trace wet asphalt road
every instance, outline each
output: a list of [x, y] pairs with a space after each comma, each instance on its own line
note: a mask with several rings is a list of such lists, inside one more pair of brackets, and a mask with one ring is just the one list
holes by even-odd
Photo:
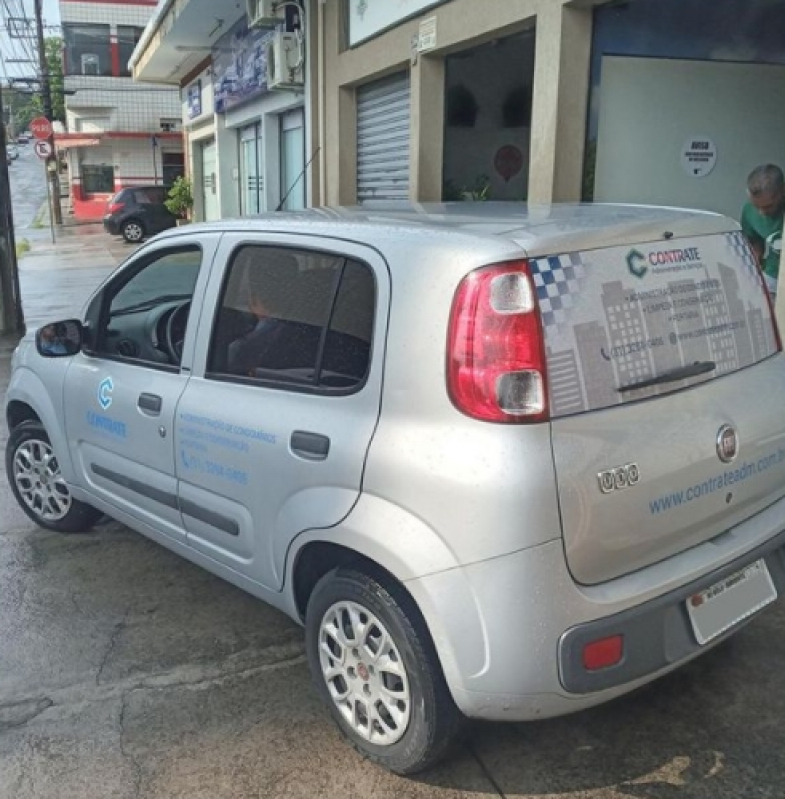
[[[481, 724], [473, 726], [468, 741], [448, 763], [411, 781], [394, 777], [363, 761], [343, 743], [310, 686], [299, 628], [286, 617], [112, 521], [78, 535], [60, 536], [40, 530], [15, 506], [3, 472], [0, 476], [0, 799], [45, 799], [301, 797], [569, 797], [573, 799], [693, 799], [783, 799], [785, 789], [785, 607], [770, 608], [727, 643], [674, 674], [624, 699], [576, 716], [530, 724]], [[21, 262], [23, 298], [28, 319], [52, 319], [80, 303], [128, 250], [91, 227], [64, 232], [56, 248], [40, 242]], [[8, 381], [9, 347], [0, 345], [0, 391]]]
[[34, 154], [32, 142], [25, 145], [17, 145], [19, 157], [8, 166], [16, 237], [18, 239], [31, 235], [31, 226], [47, 196], [44, 170], [41, 160]]

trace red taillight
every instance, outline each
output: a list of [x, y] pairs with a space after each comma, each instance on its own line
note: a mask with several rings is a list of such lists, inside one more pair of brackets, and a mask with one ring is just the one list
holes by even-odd
[[591, 642], [584, 647], [583, 654], [583, 666], [588, 671], [596, 671], [616, 665], [621, 662], [623, 655], [623, 646], [624, 640], [622, 635], [617, 635]]
[[125, 207], [125, 203], [114, 202], [109, 204], [107, 209], [109, 214], [116, 214], [120, 212]]
[[457, 408], [471, 417], [486, 421], [510, 423], [542, 421], [548, 418], [544, 344], [535, 292], [526, 261], [516, 261], [474, 270], [462, 281], [454, 297], [449, 326], [447, 356], [447, 379], [449, 395]]

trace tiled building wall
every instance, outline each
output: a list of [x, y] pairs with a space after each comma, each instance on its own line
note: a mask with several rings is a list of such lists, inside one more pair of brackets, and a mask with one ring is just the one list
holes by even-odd
[[67, 90], [77, 90], [77, 94], [68, 98], [69, 130], [78, 131], [77, 119], [81, 117], [111, 116], [111, 130], [128, 131], [160, 131], [161, 119], [180, 123], [182, 113], [178, 90], [170, 87], [149, 87], [133, 83], [132, 79], [88, 76], [73, 76], [66, 79]]
[[122, 3], [72, 2], [68, 0], [60, 0], [60, 14], [62, 23], [83, 23], [121, 25], [134, 25], [144, 27], [151, 17], [156, 4], [155, 2], [132, 4], [126, 2]]
[[[162, 153], [166, 151], [182, 152], [182, 138], [177, 135], [166, 135], [161, 123], [175, 124], [178, 130], [183, 116], [178, 89], [166, 86], [149, 86], [135, 83], [128, 77], [69, 75], [65, 78], [66, 89], [77, 93], [66, 97], [68, 130], [72, 134], [81, 132], [98, 134], [103, 140], [100, 146], [82, 147], [71, 150], [68, 157], [74, 213], [79, 219], [101, 217], [111, 193], [107, 192], [89, 195], [85, 193], [82, 177], [82, 166], [106, 166], [112, 170], [115, 191], [125, 186], [153, 182], [157, 173], [158, 181], [162, 179]], [[155, 0], [118, 0], [114, 2], [74, 2], [70, 0], [59, 0], [62, 24], [109, 24], [112, 47], [117, 47], [118, 26], [133, 26], [143, 28], [149, 20], [156, 6]], [[156, 165], [154, 169], [152, 137], [155, 133], [159, 143], [155, 150]], [[112, 71], [117, 71], [116, 54]]]

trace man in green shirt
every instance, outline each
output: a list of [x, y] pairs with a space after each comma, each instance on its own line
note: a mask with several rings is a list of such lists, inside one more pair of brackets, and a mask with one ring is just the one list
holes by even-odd
[[767, 164], [758, 167], [751, 172], [748, 179], [749, 202], [743, 208], [741, 222], [743, 232], [749, 241], [757, 257], [770, 293], [775, 296], [782, 248], [783, 220], [785, 213], [785, 181], [782, 170], [777, 165]]

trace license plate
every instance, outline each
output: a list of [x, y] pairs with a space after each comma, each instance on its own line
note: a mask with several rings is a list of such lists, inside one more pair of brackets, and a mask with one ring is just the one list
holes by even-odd
[[764, 560], [760, 560], [727, 577], [703, 591], [687, 599], [687, 608], [698, 644], [704, 645], [777, 599], [777, 593], [766, 564]]

